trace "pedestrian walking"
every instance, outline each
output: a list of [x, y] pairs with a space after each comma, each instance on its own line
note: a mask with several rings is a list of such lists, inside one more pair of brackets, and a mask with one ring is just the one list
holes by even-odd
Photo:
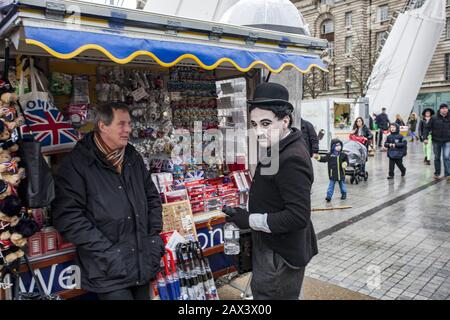
[[391, 134], [386, 138], [385, 146], [388, 150], [387, 155], [389, 159], [389, 174], [387, 179], [394, 179], [394, 173], [395, 165], [399, 168], [401, 172], [401, 176], [404, 177], [406, 173], [406, 169], [403, 164], [403, 157], [405, 157], [407, 153], [407, 141], [405, 137], [400, 134], [400, 129], [398, 123], [392, 123], [390, 126], [390, 130]]
[[405, 126], [405, 123], [402, 118], [400, 114], [397, 114], [396, 117], [395, 123], [399, 126]]
[[[419, 123], [418, 133], [419, 135], [420, 141], [423, 143], [424, 162], [427, 165], [431, 165], [432, 142], [432, 138], [431, 131], [426, 138], [424, 135], [424, 132], [425, 128], [428, 124], [431, 119], [431, 118], [435, 113], [433, 109], [429, 108], [426, 108], [422, 113], [422, 118]], [[428, 140], [428, 143], [424, 143], [424, 140]]]
[[431, 132], [434, 157], [434, 161], [435, 169], [434, 178], [439, 180], [441, 172], [441, 153], [443, 157], [444, 169], [444, 174], [448, 181], [450, 181], [450, 125], [449, 108], [447, 104], [441, 104], [438, 113], [432, 117], [425, 127], [424, 134], [424, 143], [427, 144], [431, 142], [427, 138]]
[[413, 112], [408, 120], [409, 131], [409, 135], [411, 138], [411, 142], [418, 141], [419, 139], [419, 138], [416, 134], [416, 130], [417, 126], [418, 118], [417, 114]]
[[389, 124], [390, 122], [387, 114], [386, 113], [386, 108], [382, 108], [382, 112], [378, 115], [377, 114], [375, 122], [379, 129], [378, 136], [378, 147], [381, 148], [382, 146], [383, 136], [383, 132], [389, 129]]
[[319, 139], [317, 135], [313, 125], [308, 121], [301, 118], [301, 131], [309, 152], [310, 156], [313, 157], [319, 152]]
[[327, 191], [326, 201], [330, 202], [334, 193], [335, 185], [338, 182], [341, 194], [341, 199], [344, 200], [347, 198], [347, 192], [345, 180], [345, 170], [348, 164], [348, 159], [347, 155], [343, 151], [343, 143], [338, 139], [333, 139], [331, 142], [330, 151], [327, 155], [323, 156], [318, 155], [314, 158], [320, 162], [324, 162], [328, 163], [329, 185]]

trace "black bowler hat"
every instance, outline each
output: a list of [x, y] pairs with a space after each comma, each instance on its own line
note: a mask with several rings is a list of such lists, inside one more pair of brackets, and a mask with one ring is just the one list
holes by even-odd
[[286, 87], [282, 85], [275, 83], [264, 83], [257, 85], [253, 96], [253, 100], [248, 100], [247, 102], [252, 105], [277, 105], [281, 106], [288, 105], [292, 110], [294, 109], [292, 105], [289, 101], [289, 93]]

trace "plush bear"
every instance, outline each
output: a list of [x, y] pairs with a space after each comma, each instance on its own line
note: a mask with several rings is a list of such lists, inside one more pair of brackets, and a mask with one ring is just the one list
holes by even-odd
[[20, 258], [24, 257], [24, 252], [18, 247], [13, 244], [10, 240], [0, 240], [0, 250], [5, 264], [9, 264]]
[[8, 183], [14, 188], [17, 188], [22, 180], [25, 178], [25, 170], [24, 168], [20, 168], [16, 170], [15, 173], [11, 173], [7, 171], [1, 174], [1, 178]]
[[[16, 196], [12, 195], [8, 195], [1, 201], [0, 206], [0, 220], [9, 223], [11, 227], [15, 227], [19, 223], [20, 219], [21, 209], [22, 207], [20, 199]], [[6, 184], [7, 186], [7, 183], [0, 181], [0, 186]]]
[[3, 120], [4, 124], [11, 133], [13, 131], [17, 128], [23, 125], [25, 122], [24, 118], [22, 116], [16, 117], [15, 116], [10, 114], [8, 117], [4, 117]]
[[12, 92], [6, 92], [2, 94], [1, 95], [0, 100], [5, 106], [9, 106], [16, 103], [18, 101], [18, 97], [17, 97], [16, 93]]
[[11, 161], [12, 159], [10, 152], [7, 150], [2, 149], [4, 148], [0, 148], [0, 163], [6, 163]]
[[3, 142], [5, 142], [9, 140], [11, 136], [11, 134], [8, 129], [8, 128], [5, 124], [4, 119], [0, 119], [0, 143]]
[[40, 230], [39, 226], [34, 220], [28, 219], [21, 219], [17, 225], [11, 229], [11, 233], [10, 238], [14, 245], [18, 246], [19, 247], [23, 247], [25, 246], [27, 242], [27, 238], [31, 237], [33, 235]]
[[5, 150], [2, 148], [0, 148], [0, 178], [2, 173], [7, 172], [11, 174], [15, 174], [17, 173], [19, 168], [18, 165], [21, 159], [17, 157], [12, 158], [11, 154], [10, 154], [9, 150]]
[[2, 174], [6, 172], [6, 173], [13, 174], [17, 174], [19, 171], [18, 163], [20, 162], [20, 158], [16, 157], [10, 160], [2, 161], [3, 159], [0, 160], [0, 177], [2, 177]]
[[0, 148], [7, 150], [12, 153], [16, 153], [18, 151], [19, 147], [16, 142], [15, 142], [11, 139], [11, 134], [8, 129], [3, 120], [4, 119], [0, 119]]
[[10, 239], [11, 233], [11, 227], [9, 222], [3, 221], [0, 220], [0, 240], [6, 240]]

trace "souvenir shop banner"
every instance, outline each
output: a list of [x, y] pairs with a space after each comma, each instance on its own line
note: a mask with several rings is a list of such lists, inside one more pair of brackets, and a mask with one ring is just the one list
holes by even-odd
[[281, 52], [251, 51], [234, 48], [179, 42], [135, 38], [112, 34], [48, 28], [33, 27], [27, 26], [25, 30], [26, 43], [37, 46], [45, 50], [50, 54], [61, 59], [70, 59], [87, 50], [93, 49], [101, 52], [113, 61], [122, 64], [128, 63], [138, 56], [145, 55], [150, 57], [163, 67], [172, 67], [184, 59], [192, 59], [197, 62], [200, 67], [210, 70], [214, 69], [224, 62], [230, 63], [239, 71], [246, 72], [258, 65], [262, 65], [272, 72], [278, 73], [286, 67], [293, 67], [304, 73], [315, 67], [326, 71], [326, 66], [320, 58], [316, 56], [289, 54], [283, 52], [283, 48], [276, 48]]

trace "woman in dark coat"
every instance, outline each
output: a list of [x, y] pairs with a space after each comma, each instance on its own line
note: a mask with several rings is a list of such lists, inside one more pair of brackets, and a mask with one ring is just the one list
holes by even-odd
[[[355, 121], [354, 125], [353, 126], [353, 134], [360, 137], [364, 137], [367, 139], [367, 143], [365, 145], [368, 150], [369, 148], [369, 144], [370, 146], [373, 138], [373, 134], [372, 133], [367, 126], [366, 126], [362, 117], [358, 117]], [[361, 168], [361, 175], [365, 175], [365, 163]]]

